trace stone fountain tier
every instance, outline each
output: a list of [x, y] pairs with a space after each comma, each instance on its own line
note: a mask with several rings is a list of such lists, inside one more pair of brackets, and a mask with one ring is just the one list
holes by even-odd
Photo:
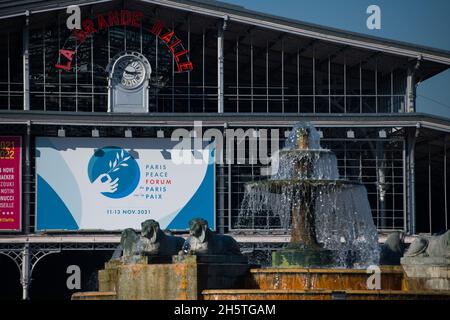
[[[337, 179], [278, 179], [276, 180], [267, 180], [256, 182], [251, 182], [246, 184], [246, 187], [252, 189], [259, 189], [263, 191], [267, 191], [275, 193], [284, 192], [279, 188], [286, 187], [323, 187], [327, 187], [331, 188], [335, 187], [358, 186], [363, 185], [356, 181]], [[268, 187], [271, 189], [264, 189]]]
[[379, 261], [379, 253], [377, 233], [374, 225], [366, 189], [363, 185], [356, 182], [340, 180], [336, 155], [330, 150], [320, 148], [320, 133], [309, 123], [298, 123], [289, 134], [284, 149], [272, 156], [271, 176], [268, 180], [246, 184], [245, 193], [241, 205], [237, 226], [243, 229], [257, 218], [266, 216], [285, 229], [291, 228], [291, 242], [286, 249], [273, 253], [272, 262], [274, 267], [301, 267], [305, 268], [320, 267], [353, 267], [364, 268]]
[[305, 150], [299, 149], [285, 149], [280, 151], [279, 150], [278, 158], [273, 159], [271, 180], [300, 179], [311, 179], [315, 180], [319, 179], [328, 180], [339, 180], [339, 175], [337, 167], [337, 159], [334, 153], [327, 149], [309, 149]]
[[[291, 207], [290, 209], [291, 223], [291, 242], [286, 248], [272, 253], [272, 266], [279, 268], [325, 268], [335, 265], [336, 257], [343, 254], [335, 250], [325, 249], [317, 240], [316, 229], [317, 225], [315, 220], [316, 204], [317, 195], [329, 192], [337, 192], [346, 188], [353, 188], [362, 184], [354, 181], [338, 180], [302, 179], [286, 179], [284, 180], [269, 180], [247, 184], [247, 191], [257, 197], [265, 193], [278, 194], [282, 194], [286, 199]], [[350, 251], [344, 253], [346, 265], [352, 265], [352, 259], [358, 254], [349, 250]]]

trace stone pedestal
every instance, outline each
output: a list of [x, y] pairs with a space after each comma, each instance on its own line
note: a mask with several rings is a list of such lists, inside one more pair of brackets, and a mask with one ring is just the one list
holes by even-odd
[[400, 260], [407, 277], [407, 285], [409, 290], [439, 290], [450, 291], [450, 257], [404, 257]]
[[107, 293], [108, 298], [122, 300], [196, 300], [201, 298], [201, 291], [208, 289], [231, 289], [243, 287], [248, 276], [250, 267], [246, 258], [242, 256], [215, 256], [207, 255], [203, 256], [188, 255], [184, 256], [173, 256], [171, 263], [158, 264], [144, 258], [137, 263], [128, 264], [117, 261], [106, 262], [105, 269], [99, 271], [99, 293], [76, 293], [72, 299], [101, 299]]

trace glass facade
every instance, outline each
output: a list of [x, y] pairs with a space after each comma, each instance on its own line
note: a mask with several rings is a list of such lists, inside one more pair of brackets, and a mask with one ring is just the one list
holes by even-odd
[[22, 56], [22, 33], [19, 31], [4, 33], [0, 38], [0, 109], [15, 110], [23, 110], [23, 79]]
[[[185, 15], [176, 11], [168, 10], [155, 15], [143, 13], [140, 27], [124, 26], [112, 26], [98, 30], [81, 43], [75, 44], [76, 50], [70, 70], [65, 71], [55, 67], [59, 60], [59, 50], [67, 47], [73, 38], [65, 25], [65, 12], [59, 12], [48, 15], [48, 19], [31, 19], [29, 36], [30, 110], [85, 112], [107, 112], [108, 74], [106, 68], [112, 57], [124, 50], [135, 51], [146, 55], [152, 67], [149, 97], [149, 111], [161, 113], [182, 112], [195, 112], [204, 113], [217, 112], [218, 92], [217, 21], [203, 16]], [[226, 29], [224, 36], [224, 112], [229, 113], [310, 113], [316, 114], [357, 113], [396, 113], [405, 111], [406, 69], [399, 59], [393, 56], [372, 53], [364, 50], [331, 43], [325, 43], [234, 23]], [[22, 31], [16, 30], [2, 34], [0, 54], [2, 64], [0, 74], [0, 96], [2, 109], [19, 109], [23, 108]], [[172, 54], [163, 40], [151, 33], [148, 26], [160, 20], [176, 34], [188, 51], [194, 69], [189, 72], [178, 72]], [[95, 22], [96, 16], [107, 13], [90, 11], [82, 16], [89, 17]]]

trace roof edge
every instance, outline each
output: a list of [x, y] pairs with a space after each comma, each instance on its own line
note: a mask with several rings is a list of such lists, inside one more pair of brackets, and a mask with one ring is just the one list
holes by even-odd
[[270, 29], [322, 40], [342, 44], [394, 54], [401, 55], [416, 59], [422, 58], [429, 61], [450, 65], [450, 51], [384, 38], [369, 36], [364, 34], [308, 23], [293, 19], [267, 14], [260, 12], [247, 9], [244, 7], [231, 5], [218, 1], [186, 0], [141, 0], [141, 1], [187, 11], [195, 12], [220, 18], [226, 18], [230, 21], [234, 21], [247, 24], [256, 25]]
[[[273, 15], [247, 9], [245, 7], [226, 3], [221, 1], [199, 0], [137, 0], [142, 2], [215, 17], [246, 24], [259, 26], [265, 28], [296, 35], [370, 50], [379, 51], [396, 55], [404, 56], [414, 59], [421, 59], [445, 65], [450, 66], [450, 51], [389, 39], [381, 38], [339, 29], [305, 22], [297, 20]], [[0, 15], [0, 20], [29, 14], [60, 10], [76, 1], [64, 0], [62, 1], [36, 1], [42, 5], [42, 9], [25, 11], [7, 14], [3, 16]], [[83, 6], [107, 2], [111, 2], [112, 0], [84, 0], [75, 2], [78, 6]]]

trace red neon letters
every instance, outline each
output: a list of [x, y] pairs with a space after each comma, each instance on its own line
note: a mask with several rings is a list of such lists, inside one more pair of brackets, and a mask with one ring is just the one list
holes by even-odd
[[[75, 37], [77, 45], [76, 48], [62, 48], [59, 52], [59, 60], [55, 67], [66, 71], [70, 71], [72, 65], [73, 57], [76, 52], [78, 46], [84, 43], [88, 38], [94, 34], [114, 26], [128, 26], [140, 29], [143, 15], [139, 10], [134, 12], [127, 10], [112, 11], [102, 15], [97, 15], [96, 19], [86, 19], [82, 21], [82, 30], [74, 29], [71, 36]], [[176, 64], [178, 72], [184, 72], [193, 70], [193, 63], [189, 60], [188, 51], [184, 47], [181, 40], [177, 37], [174, 30], [166, 28], [161, 20], [157, 20], [150, 28], [144, 28], [164, 42], [173, 56]]]

